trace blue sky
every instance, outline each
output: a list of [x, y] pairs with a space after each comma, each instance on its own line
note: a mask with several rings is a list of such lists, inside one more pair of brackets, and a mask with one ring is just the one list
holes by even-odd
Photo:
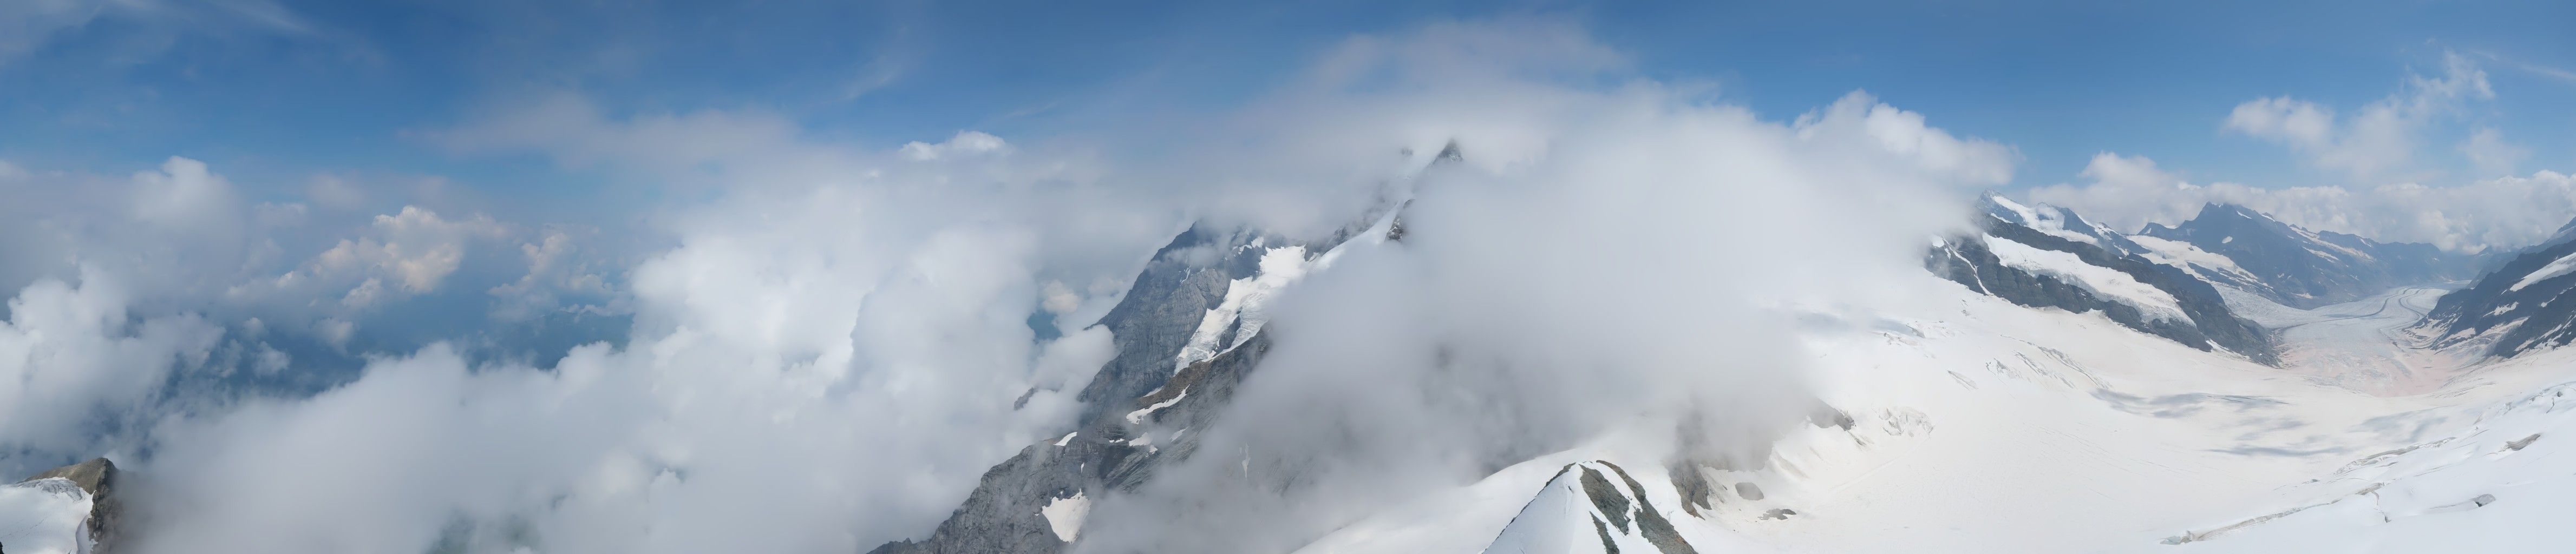
[[526, 156], [455, 151], [430, 137], [498, 109], [550, 94], [579, 94], [612, 115], [753, 109], [782, 114], [811, 136], [886, 147], [974, 128], [1023, 141], [1235, 105], [1277, 83], [1336, 40], [1455, 18], [1526, 17], [1572, 20], [1633, 59], [1637, 75], [1666, 81], [1714, 83], [1718, 98], [1785, 120], [1860, 88], [1958, 133], [2000, 141], [2020, 150], [2017, 186], [2072, 181], [2098, 151], [2144, 156], [2192, 180], [2226, 180], [2262, 187], [2358, 183], [2344, 173], [2312, 167], [2282, 145], [2222, 129], [2230, 108], [2253, 99], [2285, 95], [2347, 113], [2398, 92], [2409, 75], [2437, 74], [2451, 54], [2474, 61], [2492, 84], [2493, 98], [2468, 101], [2424, 129], [2421, 168], [2396, 177], [2439, 184], [2483, 177], [2452, 146], [2483, 127], [2528, 152], [2512, 171], [2576, 168], [2576, 143], [2563, 131], [2576, 123], [2576, 36], [2562, 31], [2576, 6], [2551, 2], [2466, 5], [2434, 2], [2139, 5], [2062, 5], [2046, 2], [1533, 4], [1321, 2], [1269, 7], [1129, 2], [1101, 4], [1047, 2], [701, 3], [174, 1], [0, 8], [0, 29], [28, 29], [0, 47], [0, 157], [23, 167], [120, 174], [177, 154], [207, 161], [255, 194], [291, 195], [317, 174], [362, 181], [436, 176], [501, 206], [590, 200], [614, 180]]

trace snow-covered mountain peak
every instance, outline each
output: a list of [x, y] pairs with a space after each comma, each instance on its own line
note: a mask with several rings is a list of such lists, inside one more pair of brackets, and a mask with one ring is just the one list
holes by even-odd
[[1565, 465], [1519, 512], [1484, 552], [1488, 554], [1638, 553], [1691, 554], [1698, 552], [1650, 501], [1645, 487], [1617, 464], [1596, 460]]
[[2124, 235], [2106, 226], [2086, 221], [2071, 209], [2047, 204], [2025, 204], [2014, 201], [1996, 192], [1989, 191], [1983, 195], [1979, 203], [1980, 209], [1989, 217], [2001, 222], [2030, 228], [2052, 236], [2095, 245], [2123, 253], [2133, 253], [2142, 250]]

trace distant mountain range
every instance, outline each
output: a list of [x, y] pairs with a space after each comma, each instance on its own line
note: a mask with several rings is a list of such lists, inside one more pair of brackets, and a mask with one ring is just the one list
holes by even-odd
[[2310, 231], [2244, 207], [2226, 204], [2208, 204], [2193, 218], [2173, 228], [2149, 222], [2138, 235], [2174, 241], [2225, 257], [2252, 279], [2240, 279], [2221, 273], [2213, 279], [2263, 296], [2284, 305], [2306, 309], [2361, 299], [2399, 286], [2460, 281], [2476, 277], [2483, 255], [2448, 253], [2432, 245], [2419, 243], [2386, 243], [2343, 233]]
[[2205, 350], [2222, 349], [2268, 365], [2279, 362], [2271, 334], [2236, 313], [2251, 297], [2293, 308], [2308, 309], [2364, 299], [2399, 287], [2477, 282], [2446, 299], [2422, 332], [2441, 337], [2440, 348], [2467, 341], [2495, 342], [2500, 357], [2537, 346], [2555, 346], [2576, 337], [2564, 327], [2576, 310], [2547, 310], [2548, 301], [2576, 286], [2576, 279], [2554, 280], [2576, 269], [2576, 230], [2514, 257], [2490, 274], [2480, 275], [2499, 255], [2451, 252], [2423, 243], [2384, 242], [2342, 233], [2312, 231], [2236, 204], [2207, 204], [2194, 218], [2173, 226], [2152, 223], [2129, 235], [2086, 220], [2070, 209], [2042, 204], [2025, 205], [1991, 192], [1980, 201], [1975, 233], [1938, 239], [1925, 259], [1928, 270], [1977, 291], [2027, 306], [2100, 313], [2123, 326]]

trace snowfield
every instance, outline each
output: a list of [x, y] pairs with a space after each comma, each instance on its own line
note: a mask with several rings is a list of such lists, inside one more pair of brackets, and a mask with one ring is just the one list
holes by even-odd
[[91, 548], [87, 521], [92, 509], [92, 500], [89, 494], [68, 479], [50, 478], [0, 486], [0, 551], [16, 554], [86, 554]]
[[2152, 261], [2180, 268], [2193, 275], [2215, 283], [2232, 282], [2246, 283], [2259, 282], [2260, 278], [2245, 270], [2230, 258], [2203, 250], [2189, 243], [2145, 235], [2127, 235], [2127, 239], [2148, 249], [2147, 257]]
[[2145, 318], [2176, 321], [2188, 324], [2191, 320], [2173, 295], [2142, 282], [2123, 272], [2087, 263], [2075, 254], [2037, 248], [2007, 239], [1986, 235], [1982, 237], [1989, 249], [2003, 265], [2039, 275], [2051, 276], [2083, 288], [2105, 299], [2134, 306]]
[[[1607, 552], [1605, 538], [1622, 552], [1657, 552], [1611, 526], [1596, 534], [1590, 519], [1609, 518], [1565, 482], [1566, 468], [1614, 464], [1639, 483], [1645, 501], [1699, 552], [2286, 552], [2556, 551], [2568, 548], [2555, 532], [2576, 508], [2576, 428], [2565, 425], [2576, 412], [2576, 349], [2534, 353], [2506, 361], [2408, 349], [2398, 332], [2436, 296], [2431, 289], [2403, 289], [2363, 301], [2308, 312], [2277, 306], [2248, 315], [2268, 325], [2287, 325], [2288, 368], [2265, 367], [2224, 353], [2202, 352], [2126, 329], [2099, 315], [2027, 309], [1954, 286], [1946, 309], [1876, 314], [1877, 321], [1802, 330], [1823, 400], [1843, 414], [1842, 424], [1801, 426], [1780, 440], [1762, 467], [1698, 470], [1715, 492], [1706, 508], [1689, 509], [1665, 468], [1658, 432], [1643, 425], [1501, 470], [1476, 483], [1390, 507], [1306, 547], [1309, 553], [1486, 552]], [[2347, 363], [2367, 378], [2328, 375]]]

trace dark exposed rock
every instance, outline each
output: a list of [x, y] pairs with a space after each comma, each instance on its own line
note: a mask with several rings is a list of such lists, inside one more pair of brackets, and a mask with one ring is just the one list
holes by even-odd
[[1604, 549], [1605, 554], [1620, 554], [1621, 550], [1617, 546], [1608, 529], [1607, 524], [1597, 517], [1591, 520], [1597, 537]]
[[[883, 554], [913, 553], [1060, 552], [1068, 543], [1057, 537], [1041, 511], [1049, 501], [1078, 494], [1094, 498], [1131, 490], [1147, 481], [1159, 465], [1186, 458], [1199, 444], [1194, 434], [1175, 431], [1204, 428], [1231, 396], [1245, 374], [1268, 352], [1270, 342], [1258, 333], [1243, 345], [1207, 361], [1195, 363], [1173, 378], [1167, 390], [1189, 390], [1189, 394], [1170, 406], [1144, 415], [1145, 425], [1126, 425], [1123, 411], [1097, 421], [1058, 445], [1052, 441], [1035, 444], [987, 472], [967, 501], [927, 539], [889, 543], [869, 552]], [[1171, 397], [1160, 392], [1129, 404], [1130, 410], [1141, 409]]]
[[[1641, 536], [1661, 554], [1697, 554], [1696, 548], [1689, 544], [1651, 502], [1643, 486], [1621, 467], [1611, 462], [1597, 460], [1564, 465], [1549, 481], [1546, 487], [1556, 487], [1570, 478], [1572, 487], [1583, 495], [1582, 501], [1591, 508], [1583, 517], [1593, 523], [1597, 535], [1606, 552], [1618, 552], [1614, 536]], [[1538, 515], [1542, 517], [1563, 517], [1552, 510], [1532, 511], [1526, 507], [1522, 515]], [[1512, 525], [1524, 524], [1516, 518]], [[1506, 529], [1506, 536], [1513, 531]]]
[[1667, 464], [1668, 478], [1674, 485], [1683, 501], [1682, 510], [1695, 517], [1704, 517], [1700, 510], [1711, 509], [1717, 495], [1715, 485], [1708, 480], [1698, 464], [1685, 461], [1678, 461]]
[[1651, 503], [1643, 486], [1619, 466], [1603, 460], [1602, 465], [1609, 468], [1619, 476], [1639, 505], [1637, 521], [1640, 533], [1663, 554], [1697, 554], [1696, 550], [1681, 537], [1677, 530]]

